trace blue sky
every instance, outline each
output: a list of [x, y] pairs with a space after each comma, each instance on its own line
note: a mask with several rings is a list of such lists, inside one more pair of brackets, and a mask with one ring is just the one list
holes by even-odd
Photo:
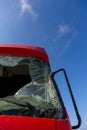
[[[11, 43], [30, 44], [40, 46], [45, 48], [49, 56], [52, 70], [53, 71], [62, 67], [65, 68], [68, 74], [69, 78], [76, 101], [80, 114], [82, 118], [82, 125], [80, 129], [81, 130], [86, 130], [87, 128], [87, 105], [86, 101], [87, 95], [87, 63], [86, 59], [87, 55], [87, 1], [85, 0], [42, 0], [13, 0], [15, 1], [9, 0], [0, 0], [0, 43]], [[66, 103], [69, 107], [71, 105], [67, 99]], [[73, 116], [72, 115], [73, 121], [74, 120], [75, 120]], [[72, 114], [73, 115], [72, 109], [71, 111]]]

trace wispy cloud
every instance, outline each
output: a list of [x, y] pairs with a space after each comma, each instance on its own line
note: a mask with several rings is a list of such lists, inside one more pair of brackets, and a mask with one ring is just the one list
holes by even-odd
[[71, 32], [72, 30], [70, 26], [66, 24], [62, 25], [63, 24], [57, 26], [57, 36], [56, 40], [57, 40], [67, 34]]
[[37, 18], [38, 16], [38, 15], [34, 10], [32, 6], [28, 0], [20, 0], [21, 9], [21, 13], [22, 15], [27, 12], [29, 13], [29, 16], [30, 14], [33, 18]]
[[[57, 35], [55, 39], [54, 38], [54, 42], [58, 43], [56, 42], [58, 42], [59, 46], [62, 47], [61, 55], [65, 54], [65, 52], [69, 49], [72, 44], [74, 40], [77, 36], [78, 34], [78, 30], [67, 24], [62, 24], [57, 26], [57, 31], [56, 35]], [[60, 40], [61, 38], [62, 40], [63, 41]]]
[[76, 29], [72, 34], [70, 38], [69, 38], [64, 46], [64, 51], [66, 51], [70, 46], [73, 42], [73, 41], [76, 37], [78, 35], [78, 31]]

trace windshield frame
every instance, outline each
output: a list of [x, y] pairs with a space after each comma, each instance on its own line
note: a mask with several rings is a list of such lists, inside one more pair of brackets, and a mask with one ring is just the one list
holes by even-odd
[[[57, 85], [56, 85], [54, 78], [50, 75], [51, 74], [50, 66], [47, 63], [44, 62], [44, 64], [46, 64], [48, 67], [49, 68], [49, 81], [51, 81], [52, 84], [53, 84], [53, 86], [56, 91], [56, 94], [59, 100], [59, 103], [61, 106], [63, 106], [63, 104], [61, 99], [60, 93], [59, 93]], [[15, 57], [15, 56], [7, 56], [7, 57]], [[25, 59], [30, 57], [24, 57]], [[21, 56], [16, 56], [16, 57], [21, 57]], [[42, 59], [39, 59], [39, 60], [42, 60]], [[5, 57], [4, 55], [3, 57]], [[36, 58], [36, 57], [35, 57]], [[38, 59], [38, 58], [37, 58]], [[28, 64], [28, 63], [27, 64]], [[9, 65], [8, 65], [9, 66]], [[47, 73], [47, 72], [46, 73]], [[51, 99], [50, 100], [51, 100]]]
[[59, 98], [60, 103], [62, 107], [63, 113], [63, 118], [67, 117], [66, 116], [65, 111], [64, 101], [63, 103], [62, 97], [58, 88], [58, 86], [56, 82], [53, 74], [55, 72], [51, 72], [50, 75], [50, 77], [53, 83], [57, 93], [57, 95]]

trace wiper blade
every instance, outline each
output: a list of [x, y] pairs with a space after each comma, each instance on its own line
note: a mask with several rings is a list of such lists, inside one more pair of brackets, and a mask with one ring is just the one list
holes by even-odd
[[32, 105], [30, 103], [18, 100], [11, 100], [4, 98], [0, 98], [0, 100], [5, 101], [10, 103], [15, 104], [20, 106], [29, 108], [33, 114], [33, 116], [40, 116], [42, 113], [43, 112], [39, 109], [37, 109]]

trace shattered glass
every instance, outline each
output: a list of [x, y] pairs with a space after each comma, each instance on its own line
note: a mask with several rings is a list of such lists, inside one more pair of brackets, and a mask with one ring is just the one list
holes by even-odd
[[[38, 109], [43, 109], [45, 110], [50, 109], [55, 110], [53, 109], [58, 109], [55, 114], [52, 114], [52, 118], [57, 118], [60, 114], [60, 112], [58, 116], [58, 113], [61, 109], [62, 108], [61, 105], [59, 98], [55, 89], [54, 85], [50, 76], [50, 72], [51, 72], [49, 65], [46, 63], [41, 59], [33, 57], [25, 57], [7, 56], [0, 56], [0, 76], [3, 76], [3, 67], [12, 67], [10, 68], [20, 65], [20, 66], [25, 65], [29, 66], [28, 67], [28, 74], [29, 74], [31, 78], [31, 82], [30, 82], [23, 86], [13, 95], [8, 96], [5, 98], [12, 100], [19, 100], [23, 101], [28, 102]], [[18, 113], [13, 112], [12, 115], [23, 115], [24, 110], [26, 110], [26, 108], [22, 108], [22, 107], [15, 104], [12, 104], [8, 102], [2, 101], [0, 99], [0, 114], [5, 114], [7, 110], [8, 111], [12, 111], [13, 109], [20, 110]], [[8, 71], [8, 73], [10, 72], [12, 71]], [[20, 109], [21, 107], [22, 109], [22, 110]], [[10, 112], [6, 113], [9, 114], [9, 113]], [[19, 72], [14, 72], [17, 73]], [[26, 113], [25, 115], [27, 115]]]

